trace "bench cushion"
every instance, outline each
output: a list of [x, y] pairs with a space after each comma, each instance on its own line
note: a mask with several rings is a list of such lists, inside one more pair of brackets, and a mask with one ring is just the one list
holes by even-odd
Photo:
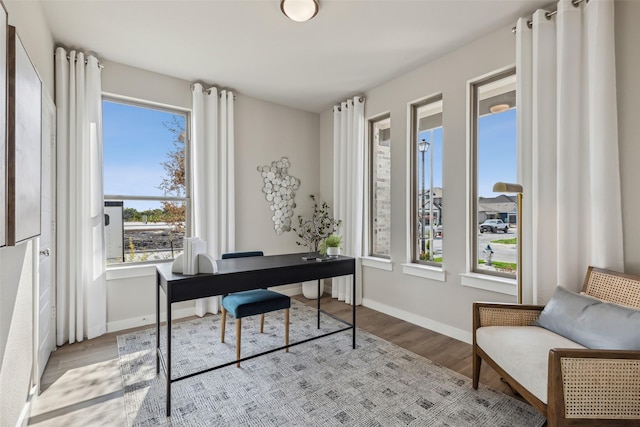
[[476, 332], [477, 345], [494, 361], [514, 379], [539, 399], [546, 404], [547, 400], [548, 356], [550, 348], [586, 348], [581, 345], [548, 330], [535, 326], [488, 326], [479, 328]]
[[258, 289], [247, 291], [234, 293], [224, 297], [222, 303], [225, 309], [236, 318], [240, 318], [287, 308], [290, 308], [291, 304], [290, 297], [276, 292], [264, 289]]

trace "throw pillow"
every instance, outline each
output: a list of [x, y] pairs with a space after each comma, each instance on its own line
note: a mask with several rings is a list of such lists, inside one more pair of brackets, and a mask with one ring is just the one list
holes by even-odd
[[533, 325], [545, 328], [588, 348], [595, 349], [640, 350], [640, 311], [612, 303], [608, 303], [592, 297], [575, 293], [558, 286], [549, 302]]

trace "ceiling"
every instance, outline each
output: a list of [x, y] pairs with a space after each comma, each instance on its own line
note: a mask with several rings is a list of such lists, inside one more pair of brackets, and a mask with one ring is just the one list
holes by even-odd
[[71, 48], [80, 48], [94, 52], [100, 59], [117, 62], [191, 81], [213, 84], [253, 97], [312, 112], [323, 112], [339, 101], [362, 93], [496, 29], [514, 24], [517, 17], [527, 16], [538, 7], [550, 3], [546, 0], [321, 0], [319, 14], [306, 24], [293, 22], [281, 14], [279, 0], [74, 0], [42, 1], [43, 10], [56, 43]]

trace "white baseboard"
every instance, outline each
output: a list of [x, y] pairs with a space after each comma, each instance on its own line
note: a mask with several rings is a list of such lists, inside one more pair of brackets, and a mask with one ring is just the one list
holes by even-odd
[[436, 332], [467, 343], [472, 344], [472, 333], [461, 329], [450, 326], [434, 320], [401, 310], [397, 308], [371, 300], [364, 298], [363, 303], [364, 306], [400, 319]]
[[[142, 326], [153, 325], [155, 324], [155, 312], [142, 316], [115, 321], [107, 323], [107, 332], [115, 332], [128, 329]], [[186, 307], [172, 311], [172, 320], [195, 315], [194, 307]], [[160, 316], [162, 321], [166, 321], [166, 315], [163, 311]]]
[[30, 416], [31, 408], [33, 400], [37, 395], [37, 387], [33, 386], [30, 390], [27, 398], [16, 423], [16, 427], [27, 427]]
[[[155, 312], [137, 317], [131, 318], [109, 322], [107, 324], [107, 332], [115, 332], [137, 327], [151, 325], [155, 324]], [[294, 284], [278, 286], [271, 288], [287, 296], [294, 296], [302, 293], [302, 288], [300, 283]], [[172, 310], [172, 319], [174, 320], [195, 315], [194, 307], [187, 307], [179, 309]], [[164, 311], [161, 315], [161, 321], [166, 321], [166, 316]]]

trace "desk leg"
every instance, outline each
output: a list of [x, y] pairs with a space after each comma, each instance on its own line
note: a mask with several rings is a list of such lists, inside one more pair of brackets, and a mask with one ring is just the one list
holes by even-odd
[[166, 323], [167, 327], [167, 359], [166, 357], [167, 365], [166, 392], [166, 417], [170, 416], [171, 412], [171, 383], [172, 379], [171, 368], [171, 332], [172, 328], [171, 323], [172, 316], [171, 311], [171, 288], [168, 284], [166, 293], [167, 303], [167, 319]]
[[320, 279], [318, 279], [317, 284], [317, 296], [318, 294], [317, 303], [317, 328], [320, 329], [320, 301], [321, 297], [320, 288]]
[[355, 269], [353, 274], [352, 295], [352, 315], [353, 335], [353, 339], [352, 348], [356, 350], [356, 293], [356, 276]]
[[160, 345], [160, 273], [156, 272], [156, 374], [159, 374], [160, 370], [160, 359], [159, 355]]

